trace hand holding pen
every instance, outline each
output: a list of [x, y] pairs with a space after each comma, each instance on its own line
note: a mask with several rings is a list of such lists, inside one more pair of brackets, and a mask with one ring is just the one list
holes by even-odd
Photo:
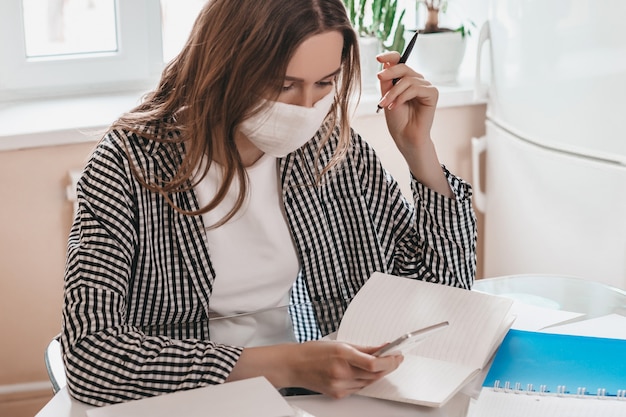
[[[411, 53], [419, 33], [417, 30], [413, 36], [409, 42], [409, 43], [405, 49], [398, 63], [399, 64], [405, 64], [407, 61]], [[391, 81], [394, 86], [399, 80], [399, 78], [395, 78]], [[382, 108], [379, 104], [377, 107], [376, 113], [378, 113]]]
[[406, 62], [413, 47], [418, 34], [416, 33], [400, 58], [396, 51], [377, 55], [378, 62], [385, 64], [384, 69], [377, 74], [384, 97], [379, 101], [378, 106], [385, 109], [385, 118], [388, 130], [398, 149], [406, 161], [413, 178], [428, 188], [449, 198], [455, 198], [439, 161], [431, 135], [432, 128], [439, 95], [437, 88], [428, 81], [422, 75], [406, 65], [396, 65]]

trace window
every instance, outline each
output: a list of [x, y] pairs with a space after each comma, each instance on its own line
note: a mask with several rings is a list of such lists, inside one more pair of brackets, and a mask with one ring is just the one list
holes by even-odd
[[[165, 62], [170, 60], [181, 48], [201, 7], [208, 0], [0, 0], [0, 101], [105, 92], [147, 90], [155, 85]], [[484, 19], [475, 17], [477, 8], [481, 17], [487, 0], [455, 0], [458, 5], [471, 12], [468, 16], [480, 24]], [[405, 18], [415, 26], [417, 0], [399, 0], [399, 5], [408, 9]], [[476, 35], [469, 40], [475, 43]]]
[[163, 64], [160, 5], [158, 0], [3, 0], [0, 9], [0, 39], [7, 40], [0, 43], [0, 56], [2, 60], [0, 67], [0, 100], [72, 94], [90, 91], [106, 91], [148, 87], [157, 79]]
[[194, 22], [202, 7], [207, 0], [161, 0], [162, 14], [163, 57], [166, 63], [173, 58], [181, 49], [188, 37]]
[[91, 0], [83, 1], [49, 0], [46, 7], [42, 7], [42, 2], [38, 0], [22, 0], [24, 28], [25, 54], [28, 59], [59, 57], [82, 54], [115, 53], [118, 49], [118, 42], [116, 29], [115, 2], [110, 0]]

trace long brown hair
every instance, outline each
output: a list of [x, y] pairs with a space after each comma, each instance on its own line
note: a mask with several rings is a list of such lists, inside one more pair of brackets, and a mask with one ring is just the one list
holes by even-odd
[[[318, 180], [342, 159], [350, 145], [349, 110], [348, 99], [360, 88], [360, 72], [357, 39], [341, 0], [208, 0], [196, 20], [191, 33], [181, 52], [165, 67], [158, 87], [146, 96], [142, 104], [120, 118], [111, 128], [124, 128], [145, 136], [145, 130], [140, 128], [157, 121], [161, 124], [159, 131], [180, 133], [155, 135], [151, 139], [163, 142], [184, 142], [185, 151], [175, 175], [165, 183], [150, 183], [142, 178], [149, 177], [135, 172], [141, 182], [150, 189], [163, 195], [176, 210], [192, 215], [206, 212], [214, 208], [222, 201], [234, 178], [238, 178], [241, 185], [237, 204], [214, 228], [227, 221], [234, 215], [244, 202], [248, 185], [246, 173], [234, 142], [235, 132], [239, 125], [258, 105], [260, 98], [277, 98], [281, 90], [288, 63], [300, 44], [310, 36], [333, 30], [343, 33], [342, 70], [337, 82], [336, 100], [327, 120], [340, 128], [339, 146], [332, 160], [318, 176]], [[174, 205], [168, 193], [189, 190], [207, 173], [208, 166], [218, 153], [223, 161], [224, 179], [213, 199], [198, 211], [186, 211]], [[204, 157], [208, 163], [206, 170], [195, 177], [195, 171]], [[327, 141], [332, 131], [332, 125], [321, 145]]]

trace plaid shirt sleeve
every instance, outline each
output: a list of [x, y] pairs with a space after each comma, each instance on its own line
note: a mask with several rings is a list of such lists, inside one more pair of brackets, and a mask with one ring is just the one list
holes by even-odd
[[[61, 341], [69, 391], [78, 400], [94, 405], [101, 405], [146, 397], [168, 392], [224, 382], [241, 354], [241, 348], [217, 345], [210, 342], [204, 307], [190, 283], [188, 270], [180, 259], [176, 243], [174, 217], [166, 204], [134, 180], [124, 150], [114, 133], [99, 145], [85, 169], [77, 188], [78, 210], [69, 236], [64, 291], [63, 327]], [[140, 166], [147, 166], [149, 157], [144, 155]], [[190, 257], [200, 257], [193, 252]], [[131, 153], [138, 151], [131, 146]]]

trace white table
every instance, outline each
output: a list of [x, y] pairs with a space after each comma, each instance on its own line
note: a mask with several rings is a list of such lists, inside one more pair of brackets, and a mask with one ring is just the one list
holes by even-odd
[[[459, 394], [451, 400], [442, 408], [433, 408], [414, 406], [408, 404], [379, 400], [365, 397], [353, 396], [339, 400], [319, 395], [286, 397], [288, 402], [312, 414], [316, 417], [369, 417], [418, 417], [422, 416], [437, 417], [446, 417], [465, 416], [469, 405], [470, 397]], [[35, 417], [85, 417], [88, 409], [94, 407], [79, 402], [71, 398], [67, 392], [67, 388], [62, 388]]]
[[[578, 312], [587, 314], [587, 319], [613, 313], [626, 316], [626, 292], [601, 284], [570, 277], [546, 275], [517, 275], [480, 280], [476, 282], [474, 289], [483, 292], [511, 297], [515, 299], [545, 307]], [[428, 416], [437, 417], [461, 417], [466, 416], [472, 397], [461, 392], [441, 408], [429, 408], [357, 396], [353, 396], [339, 400], [317, 395], [286, 397], [290, 403], [318, 417], [334, 416], [349, 417], [410, 417]], [[35, 417], [85, 417], [85, 413], [91, 406], [72, 400], [65, 387], [56, 394], [48, 404], [38, 413]]]
[[496, 295], [504, 295], [524, 302], [556, 309], [584, 313], [588, 319], [614, 313], [626, 316], [626, 291], [600, 283], [569, 276], [528, 274], [529, 275], [515, 275], [477, 280], [474, 286], [474, 290]]

